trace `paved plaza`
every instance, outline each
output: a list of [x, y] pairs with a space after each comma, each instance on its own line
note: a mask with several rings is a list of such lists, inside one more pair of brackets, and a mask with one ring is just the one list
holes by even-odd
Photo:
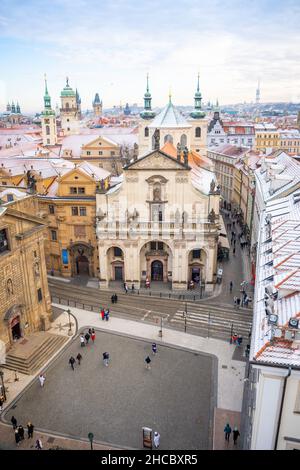
[[[61, 433], [73, 437], [87, 437], [88, 432], [93, 432], [95, 440], [129, 448], [142, 448], [142, 427], [147, 426], [159, 431], [161, 435], [161, 449], [208, 449], [212, 447], [212, 431], [213, 409], [216, 405], [217, 391], [215, 384], [217, 380], [217, 359], [211, 355], [158, 344], [158, 354], [154, 358], [151, 354], [151, 342], [121, 335], [96, 330], [96, 343], [81, 348], [78, 336], [45, 371], [46, 379], [45, 387], [41, 388], [37, 379], [14, 404], [14, 408], [5, 414], [5, 420], [9, 421], [13, 413], [20, 423], [26, 424], [28, 420], [32, 421], [38, 429]], [[76, 364], [74, 373], [68, 363], [70, 355], [76, 356], [80, 350], [83, 357], [82, 365]], [[101, 354], [107, 350], [112, 358], [109, 367], [104, 367]], [[149, 354], [152, 359], [151, 370], [146, 370], [143, 359]]]

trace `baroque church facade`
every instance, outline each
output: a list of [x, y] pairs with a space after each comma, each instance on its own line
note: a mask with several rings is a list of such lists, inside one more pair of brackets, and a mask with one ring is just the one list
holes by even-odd
[[96, 194], [96, 234], [98, 243], [100, 288], [109, 288], [111, 281], [122, 281], [139, 288], [145, 286], [149, 282], [160, 282], [168, 284], [172, 289], [185, 290], [191, 280], [198, 284], [204, 284], [207, 291], [212, 290], [217, 270], [217, 250], [219, 230], [219, 205], [220, 191], [215, 182], [215, 176], [211, 168], [201, 155], [201, 149], [205, 142], [205, 130], [207, 123], [201, 110], [201, 95], [199, 89], [199, 80], [195, 100], [195, 108], [189, 120], [184, 119], [169, 97], [169, 103], [156, 117], [151, 106], [151, 97], [147, 78], [147, 89], [144, 97], [145, 105], [139, 130], [139, 155], [135, 154], [133, 158], [124, 168], [120, 182], [105, 192]]

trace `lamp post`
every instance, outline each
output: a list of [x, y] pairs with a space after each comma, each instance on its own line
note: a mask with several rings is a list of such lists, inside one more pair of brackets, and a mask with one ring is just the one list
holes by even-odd
[[4, 373], [1, 369], [0, 374], [1, 382], [2, 392], [4, 400], [5, 401], [7, 400], [5, 388], [4, 383]]
[[187, 312], [188, 314], [187, 309], [187, 302], [185, 302], [185, 311], [183, 312], [184, 322], [184, 331], [186, 334], [187, 328]]
[[90, 442], [91, 448], [92, 451], [93, 449], [93, 442], [94, 434], [90, 432], [89, 434], [88, 432], [88, 438]]
[[71, 319], [71, 312], [69, 308], [67, 311], [69, 319], [69, 326], [68, 335], [71, 336], [72, 334]]

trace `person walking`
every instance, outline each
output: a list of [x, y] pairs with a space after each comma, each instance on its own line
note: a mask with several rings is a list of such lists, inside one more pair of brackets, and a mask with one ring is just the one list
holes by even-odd
[[232, 292], [233, 287], [233, 283], [231, 280], [230, 282], [230, 292]]
[[21, 440], [18, 429], [15, 429], [15, 441], [17, 446], [19, 446], [20, 440]]
[[150, 363], [151, 365], [151, 360], [149, 356], [148, 355], [145, 359], [146, 367], [147, 370], [151, 369]]
[[125, 284], [125, 292], [127, 295], [128, 291], [128, 287], [126, 282]]
[[20, 440], [24, 440], [24, 429], [22, 425], [19, 425], [17, 429], [18, 429], [19, 437], [20, 435]]
[[2, 395], [0, 398], [0, 412], [2, 412], [3, 408], [2, 409], [4, 401], [4, 399]]
[[114, 299], [116, 304], [118, 300], [118, 298], [117, 294], [114, 294]]
[[38, 450], [42, 450], [43, 447], [42, 442], [40, 438], [39, 437], [36, 441], [35, 448]]
[[111, 301], [113, 305], [115, 302], [115, 298], [113, 294], [111, 297]]
[[74, 357], [72, 355], [69, 360], [69, 364], [70, 364], [73, 371], [74, 371], [74, 366], [75, 362], [76, 362]]
[[237, 444], [237, 440], [240, 435], [239, 431], [238, 430], [237, 426], [235, 426], [233, 430], [233, 442], [235, 446]]
[[87, 332], [85, 335], [86, 345], [88, 345], [90, 337], [90, 334]]
[[17, 419], [13, 416], [12, 415], [11, 422], [13, 426], [14, 431], [17, 427]]
[[131, 289], [133, 293], [135, 289], [135, 288], [134, 284], [132, 284], [132, 288]]
[[103, 320], [104, 322], [105, 316], [105, 312], [103, 308], [101, 311], [102, 322]]
[[28, 422], [27, 425], [28, 439], [33, 438], [34, 425], [30, 422]]
[[237, 307], [239, 310], [240, 306], [241, 300], [239, 296], [237, 299]]
[[96, 330], [92, 329], [91, 337], [93, 344], [94, 344], [96, 336], [95, 331]]
[[152, 351], [153, 355], [156, 355], [157, 351], [157, 344], [156, 343], [152, 343]]
[[81, 347], [84, 347], [85, 345], [85, 340], [84, 335], [82, 332], [80, 336], [80, 341]]
[[235, 255], [235, 250], [236, 252], [235, 246], [234, 244], [233, 251], [233, 255]]
[[229, 443], [230, 435], [232, 430], [229, 424], [230, 423], [227, 423], [224, 429], [225, 436], [225, 440]]
[[238, 335], [237, 340], [237, 345], [240, 346], [241, 346], [243, 339], [244, 338], [240, 335]]
[[107, 367], [109, 363], [109, 357], [110, 357], [108, 352], [104, 352], [103, 355], [103, 361], [105, 366]]
[[39, 378], [40, 386], [43, 387], [44, 387], [44, 384], [46, 379], [44, 375], [42, 374], [40, 374]]
[[93, 329], [89, 328], [88, 332], [91, 337], [92, 331], [92, 330]]
[[233, 301], [234, 299], [234, 306], [236, 309], [237, 305], [237, 296], [234, 296]]
[[154, 444], [154, 448], [157, 449], [159, 448], [160, 442], [160, 435], [156, 430], [154, 433], [154, 438], [153, 440]]
[[105, 312], [104, 317], [105, 315], [105, 320], [108, 321], [109, 319], [109, 309], [106, 309]]
[[80, 365], [81, 364], [82, 356], [79, 352], [76, 357], [77, 361], [78, 361], [78, 365]]

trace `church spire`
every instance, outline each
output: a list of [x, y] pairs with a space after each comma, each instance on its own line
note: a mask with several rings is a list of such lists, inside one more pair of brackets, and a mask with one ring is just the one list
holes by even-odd
[[45, 85], [44, 103], [44, 109], [47, 110], [51, 110], [51, 100], [50, 96], [48, 92], [47, 83], [47, 78], [45, 73], [44, 77]]
[[190, 116], [196, 119], [197, 118], [203, 118], [205, 115], [201, 108], [203, 107], [201, 106], [202, 96], [200, 90], [199, 79], [200, 75], [198, 71], [197, 84], [197, 88], [194, 97], [194, 109]]
[[146, 91], [144, 95], [144, 111], [139, 115], [144, 119], [151, 119], [155, 117], [155, 113], [152, 111], [151, 104], [152, 97], [149, 89], [149, 75], [147, 72]]

